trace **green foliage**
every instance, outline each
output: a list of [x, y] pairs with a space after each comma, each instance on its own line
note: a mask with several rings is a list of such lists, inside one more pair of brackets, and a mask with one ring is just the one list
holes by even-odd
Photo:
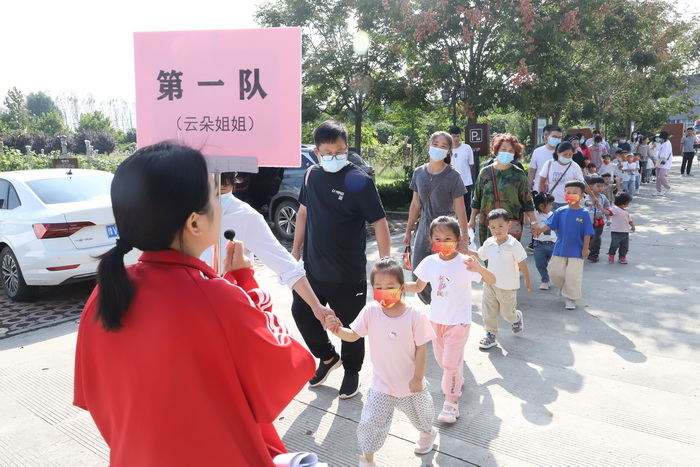
[[56, 104], [51, 97], [43, 92], [36, 93], [29, 93], [26, 99], [26, 109], [36, 117], [40, 117], [45, 114], [55, 112], [60, 115], [60, 112]]
[[[0, 172], [5, 171], [24, 170], [48, 168], [52, 168], [52, 159], [60, 157], [60, 151], [54, 151], [48, 154], [39, 154], [32, 152], [27, 156], [17, 149], [4, 147], [0, 152]], [[98, 170], [102, 170], [114, 173], [121, 162], [132, 154], [132, 152], [125, 153], [116, 153], [112, 155], [101, 155], [91, 158], [91, 168], [85, 155], [76, 155], [70, 156], [78, 159], [79, 168], [90, 168]]]
[[94, 112], [80, 115], [78, 127], [78, 131], [84, 130], [105, 131], [112, 133], [116, 130], [113, 127], [111, 120], [100, 111], [96, 111]]
[[54, 110], [40, 114], [35, 125], [35, 130], [40, 133], [44, 133], [52, 136], [56, 136], [62, 133], [66, 133], [68, 129], [64, 121], [62, 116], [58, 110]]
[[377, 189], [385, 209], [388, 211], [407, 211], [410, 205], [412, 199], [413, 193], [410, 189], [410, 180], [404, 180], [397, 180], [387, 183], [377, 185]]
[[26, 107], [25, 99], [22, 93], [15, 86], [8, 91], [3, 103], [6, 110], [0, 118], [2, 120], [4, 128], [9, 131], [19, 132], [22, 133], [28, 131], [31, 123], [30, 114]]

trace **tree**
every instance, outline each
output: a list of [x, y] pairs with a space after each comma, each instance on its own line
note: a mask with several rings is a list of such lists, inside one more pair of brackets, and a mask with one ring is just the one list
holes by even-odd
[[35, 126], [36, 130], [40, 133], [44, 133], [53, 137], [68, 131], [62, 116], [59, 111], [56, 109], [49, 112], [44, 113], [39, 117]]
[[93, 111], [95, 112], [80, 115], [78, 126], [78, 131], [86, 130], [89, 129], [97, 131], [105, 131], [113, 133], [114, 131], [111, 120], [100, 111]]
[[363, 118], [373, 106], [391, 99], [397, 88], [396, 74], [401, 71], [400, 57], [384, 37], [367, 30], [371, 45], [365, 55], [358, 55], [352, 45], [357, 32], [348, 25], [359, 21], [359, 27], [364, 28], [360, 13], [353, 3], [342, 0], [280, 0], [275, 3], [264, 4], [256, 13], [256, 22], [267, 27], [302, 27], [304, 103], [311, 104], [311, 109], [305, 109], [304, 116], [314, 118], [320, 113], [342, 120], [345, 114], [351, 117], [354, 122], [354, 145], [359, 152], [361, 148]]
[[4, 105], [7, 110], [3, 115], [3, 122], [7, 130], [21, 133], [26, 132], [29, 128], [31, 121], [29, 112], [26, 106], [26, 102], [22, 92], [15, 87], [9, 90], [4, 100]]
[[27, 95], [26, 104], [27, 109], [36, 117], [40, 117], [44, 114], [50, 113], [54, 111], [59, 112], [59, 110], [52, 98], [43, 92], [36, 93], [30, 93]]
[[101, 154], [107, 154], [113, 152], [116, 147], [116, 141], [114, 136], [111, 132], [103, 130], [96, 130], [89, 128], [78, 130], [75, 139], [75, 151], [78, 153], [86, 153], [86, 149], [85, 140], [89, 140], [93, 148], [98, 150]]

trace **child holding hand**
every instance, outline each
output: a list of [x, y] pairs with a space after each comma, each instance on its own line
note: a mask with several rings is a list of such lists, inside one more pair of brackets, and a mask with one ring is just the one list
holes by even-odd
[[349, 328], [342, 327], [340, 320], [332, 314], [326, 314], [325, 321], [327, 328], [344, 341], [353, 342], [365, 336], [369, 337], [370, 354], [373, 367], [373, 379], [362, 410], [360, 422], [357, 429], [358, 442], [363, 454], [360, 459], [359, 466], [375, 466], [374, 455], [383, 445], [389, 432], [395, 407], [405, 413], [413, 425], [420, 433], [414, 448], [416, 454], [425, 454], [431, 451], [437, 432], [432, 426], [434, 414], [433, 400], [427, 388], [424, 376], [427, 358], [427, 342], [434, 338], [435, 334], [426, 316], [419, 310], [407, 304], [403, 299], [405, 289], [403, 269], [399, 261], [386, 256], [375, 263], [370, 275], [370, 281], [374, 290], [374, 301], [364, 307]]
[[614, 200], [614, 206], [610, 206], [611, 218], [611, 242], [608, 254], [608, 263], [614, 263], [616, 253], [619, 247], [619, 263], [628, 265], [627, 256], [629, 245], [629, 232], [636, 230], [635, 226], [627, 209], [632, 201], [632, 196], [628, 193], [619, 193]]
[[405, 291], [417, 293], [421, 291], [430, 283], [431, 289], [430, 322], [437, 336], [433, 341], [433, 351], [438, 364], [443, 370], [441, 387], [445, 397], [443, 408], [438, 417], [439, 422], [454, 423], [460, 415], [458, 403], [463, 383], [464, 348], [469, 335], [472, 314], [471, 283], [483, 280], [488, 284], [495, 284], [496, 278], [493, 273], [482, 266], [476, 258], [457, 252], [456, 248], [462, 237], [457, 219], [450, 216], [440, 216], [431, 223], [429, 232], [433, 251], [437, 253], [423, 259], [414, 272], [417, 278], [416, 282], [406, 282]]
[[494, 273], [496, 280], [495, 284], [485, 284], [483, 289], [482, 302], [482, 313], [486, 335], [479, 341], [479, 348], [488, 349], [496, 345], [496, 335], [498, 331], [498, 316], [500, 315], [512, 325], [512, 333], [519, 334], [524, 330], [523, 315], [517, 308], [517, 291], [520, 286], [520, 272], [523, 275], [527, 292], [532, 291], [528, 267], [526, 263], [527, 255], [521, 243], [508, 233], [511, 223], [508, 213], [503, 209], [494, 209], [487, 215], [488, 227], [492, 236], [488, 238], [478, 250], [479, 258], [488, 262], [488, 270]]

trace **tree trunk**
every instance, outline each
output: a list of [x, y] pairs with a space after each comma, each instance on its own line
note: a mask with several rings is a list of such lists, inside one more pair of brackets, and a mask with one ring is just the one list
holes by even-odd
[[361, 96], [356, 95], [355, 100], [355, 106], [354, 113], [355, 121], [354, 146], [357, 153], [362, 156], [361, 150], [362, 132], [362, 122], [363, 118], [362, 111], [362, 100]]
[[562, 109], [559, 108], [555, 110], [552, 116], [552, 124], [555, 125], [559, 125], [559, 122], [561, 118], [562, 113]]

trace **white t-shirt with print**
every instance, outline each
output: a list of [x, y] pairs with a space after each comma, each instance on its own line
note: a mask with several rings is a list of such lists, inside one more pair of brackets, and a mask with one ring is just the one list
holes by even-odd
[[[535, 217], [537, 222], [537, 226], [540, 228], [544, 227], [547, 220], [553, 215], [553, 210], [546, 214], [536, 210], [535, 213]], [[556, 232], [552, 230], [548, 230], [545, 232], [543, 232], [533, 239], [540, 241], [551, 241], [555, 242], [557, 238]]]
[[478, 250], [479, 258], [485, 261], [488, 260], [488, 270], [494, 273], [496, 280], [495, 287], [506, 290], [517, 290], [520, 286], [520, 272], [518, 264], [527, 258], [527, 254], [524, 249], [521, 243], [513, 237], [509, 235], [507, 240], [503, 243], [499, 245], [494, 237], [489, 237]]
[[469, 271], [464, 263], [469, 256], [458, 253], [455, 258], [445, 261], [436, 254], [431, 255], [422, 260], [414, 272], [420, 280], [431, 283], [431, 290], [430, 321], [444, 325], [471, 324], [472, 315], [471, 307], [472, 303], [471, 282], [481, 282], [481, 274]]
[[[567, 165], [563, 165], [556, 161], [553, 160], [546, 162], [539, 174], [539, 176], [547, 179], [546, 185], [548, 190], [554, 189], [551, 193], [554, 197], [556, 203], [564, 203], [565, 185], [568, 180], [577, 180], [584, 181], [582, 170], [576, 163], [572, 161]], [[567, 166], [569, 167], [567, 171]]]
[[462, 143], [459, 148], [452, 148], [452, 154], [451, 165], [459, 172], [465, 186], [469, 186], [473, 184], [470, 165], [474, 165], [474, 158], [473, 151], [470, 145]]
[[636, 172], [626, 172], [631, 169], [635, 170], [639, 170], [639, 163], [636, 161], [633, 162], [623, 162], [622, 167], [623, 172], [622, 179], [624, 181], [628, 181], [635, 178]]

